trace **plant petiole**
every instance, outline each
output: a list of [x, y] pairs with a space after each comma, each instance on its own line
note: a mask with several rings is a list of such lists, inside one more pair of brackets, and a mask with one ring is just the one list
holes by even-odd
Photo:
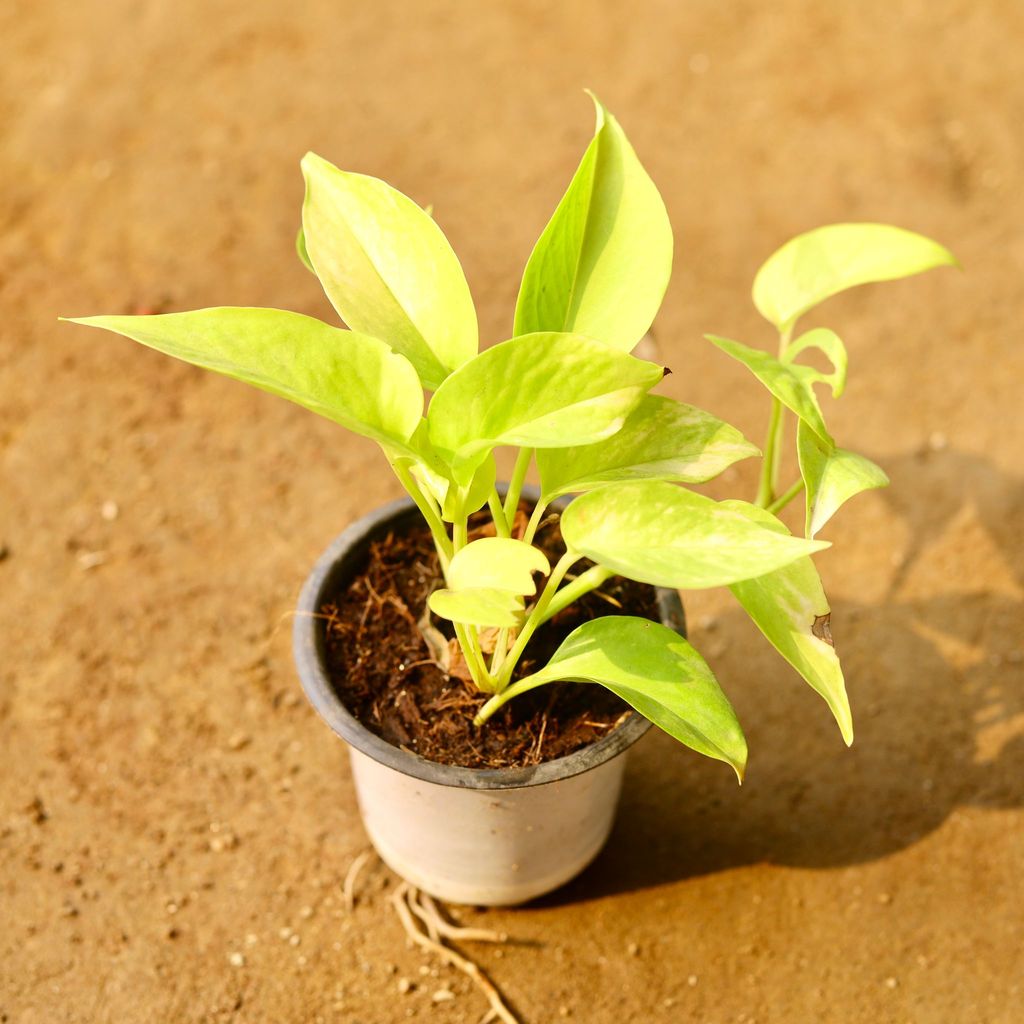
[[781, 496], [768, 505], [766, 510], [772, 514], [776, 514], [784, 508], [795, 498], [801, 493], [804, 488], [804, 482], [801, 477], [793, 483]]
[[503, 507], [507, 527], [511, 531], [527, 471], [532, 460], [534, 452], [533, 448], [521, 448], [518, 453]]
[[524, 623], [518, 636], [511, 650], [503, 662], [495, 681], [499, 694], [508, 686], [514, 669], [532, 635], [544, 619], [545, 614], [557, 590], [569, 568], [583, 556], [569, 549], [554, 567], [541, 594]]

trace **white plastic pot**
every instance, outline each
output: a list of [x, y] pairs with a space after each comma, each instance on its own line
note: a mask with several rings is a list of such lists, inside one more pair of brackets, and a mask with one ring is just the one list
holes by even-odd
[[[391, 531], [399, 532], [417, 522], [419, 514], [411, 500], [403, 498], [363, 518], [338, 537], [319, 560], [301, 592], [293, 637], [295, 660], [306, 695], [330, 727], [349, 743], [353, 776], [364, 825], [377, 852], [388, 865], [411, 884], [444, 901], [484, 906], [518, 904], [553, 890], [579, 873], [599, 852], [611, 831], [628, 750], [651, 726], [636, 712], [602, 740], [576, 753], [529, 768], [486, 770], [440, 765], [393, 746], [363, 727], [347, 710], [332, 687], [324, 665], [324, 625], [316, 614], [324, 603], [340, 592], [360, 567], [369, 542]], [[658, 590], [662, 622], [684, 634], [683, 608], [675, 591]]]

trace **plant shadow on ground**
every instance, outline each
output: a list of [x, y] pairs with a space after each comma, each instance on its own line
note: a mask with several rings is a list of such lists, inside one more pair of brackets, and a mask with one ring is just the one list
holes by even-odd
[[[739, 609], [720, 618], [717, 636], [742, 638], [714, 660], [729, 691], [743, 680], [737, 703], [752, 748], [748, 782], [739, 791], [723, 766], [681, 755], [672, 741], [654, 730], [631, 755], [618, 819], [606, 849], [581, 877], [539, 903], [555, 905], [654, 886], [738, 866], [762, 863], [825, 869], [871, 861], [912, 845], [936, 829], [958, 807], [1014, 808], [1024, 805], [1024, 524], [1024, 479], [1002, 475], [988, 461], [954, 451], [892, 459], [885, 465], [896, 485], [886, 498], [909, 532], [907, 555], [884, 599], [871, 605], [834, 601], [833, 618], [850, 689], [858, 738], [847, 751], [818, 701], [752, 629]], [[927, 559], [931, 585], [909, 585], [921, 560]], [[958, 523], [967, 521], [974, 532], [960, 544]]]

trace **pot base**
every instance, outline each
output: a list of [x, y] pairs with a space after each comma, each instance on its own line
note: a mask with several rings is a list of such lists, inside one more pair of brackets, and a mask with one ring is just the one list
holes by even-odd
[[434, 784], [402, 774], [350, 748], [352, 771], [365, 828], [381, 859], [410, 884], [446, 902], [480, 906], [517, 905], [544, 894], [569, 881], [591, 863], [606, 843], [615, 815], [626, 759], [625, 752], [579, 775], [546, 784], [503, 790], [472, 789]]

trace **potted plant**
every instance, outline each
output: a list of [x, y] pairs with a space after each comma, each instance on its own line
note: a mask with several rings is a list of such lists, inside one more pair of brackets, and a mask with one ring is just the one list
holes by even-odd
[[[631, 354], [654, 320], [669, 280], [673, 237], [663, 202], [615, 119], [597, 101], [597, 132], [525, 267], [510, 339], [479, 351], [476, 314], [461, 267], [432, 215], [381, 180], [340, 170], [311, 152], [302, 161], [306, 190], [297, 248], [349, 330], [281, 310], [225, 307], [162, 315], [90, 317], [78, 320], [285, 397], [376, 442], [409, 497], [358, 521], [327, 550], [302, 591], [294, 646], [302, 681], [315, 707], [351, 747], [354, 777], [367, 830], [383, 858], [416, 886], [445, 899], [482, 904], [517, 903], [562, 884], [597, 854], [610, 829], [627, 748], [653, 723], [689, 747], [730, 764], [741, 780], [748, 754], [740, 724], [709, 667], [685, 637], [678, 589], [727, 586], [772, 645], [827, 702], [847, 744], [853, 740], [850, 709], [830, 630], [830, 610], [811, 556], [828, 545], [815, 537], [841, 504], [858, 492], [887, 483], [881, 468], [836, 444], [825, 424], [814, 385], [843, 390], [848, 360], [840, 337], [823, 327], [796, 335], [795, 324], [810, 308], [843, 289], [955, 263], [948, 250], [918, 234], [878, 224], [837, 224], [799, 235], [770, 257], [754, 279], [753, 302], [780, 333], [777, 355], [710, 335], [713, 345], [744, 364], [772, 395], [769, 427], [756, 499], [715, 501], [688, 488], [759, 452], [734, 428], [703, 411], [651, 392], [668, 370]], [[404, 701], [430, 729], [444, 714], [469, 748], [538, 690], [564, 692], [610, 692], [634, 711], [594, 724], [600, 739], [546, 761], [543, 735], [521, 761], [496, 767], [447, 752], [407, 734], [387, 737], [385, 718]], [[361, 580], [359, 630], [387, 604], [415, 635], [420, 662], [387, 650], [401, 641], [388, 635], [373, 649], [337, 625], [343, 598]], [[369, 553], [418, 532], [421, 548], [399, 549], [391, 568], [417, 566], [415, 608], [400, 596], [381, 597], [366, 574]], [[800, 478], [780, 487], [780, 452], [790, 416], [795, 423]], [[803, 491], [806, 507], [804, 536], [793, 536], [776, 514]], [[442, 680], [427, 715], [416, 701], [414, 667]], [[596, 597], [627, 579], [637, 608], [602, 606]], [[496, 484], [495, 449], [517, 450], [509, 484]], [[343, 697], [349, 674], [359, 675], [365, 707]], [[540, 490], [523, 490], [535, 462]], [[828, 373], [807, 361], [814, 353], [830, 362]], [[565, 624], [573, 609], [589, 600], [590, 610]]]

